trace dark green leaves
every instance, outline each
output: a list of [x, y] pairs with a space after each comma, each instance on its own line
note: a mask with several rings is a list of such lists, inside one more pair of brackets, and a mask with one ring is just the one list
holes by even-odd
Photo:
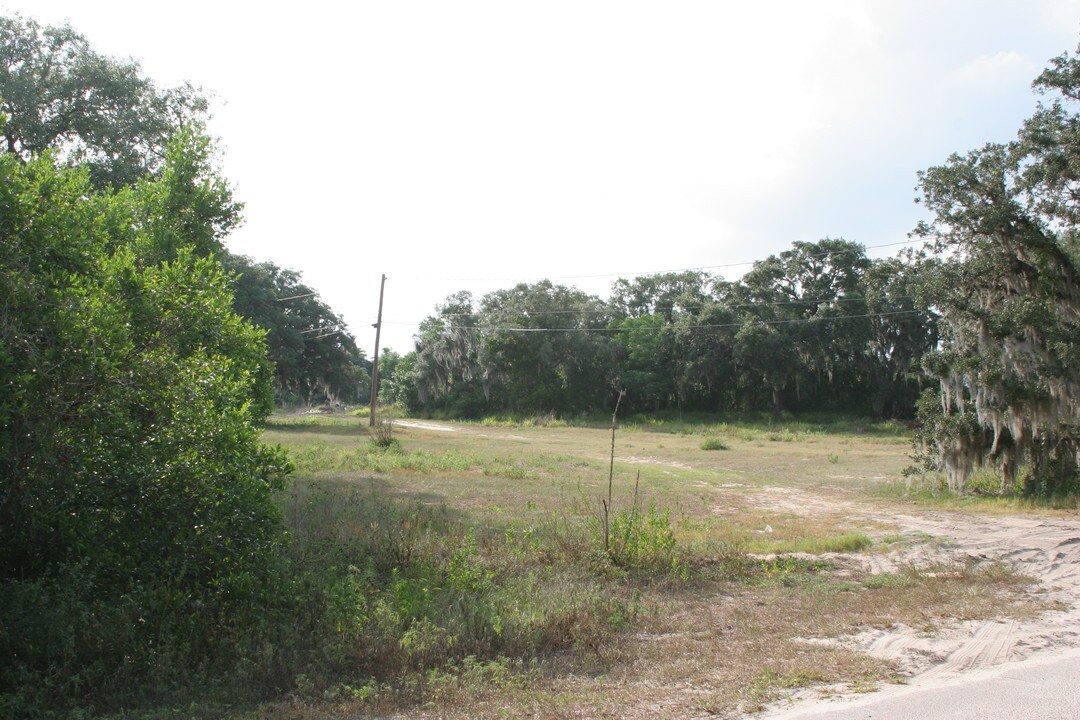
[[[85, 171], [56, 168], [48, 156], [23, 161], [10, 153], [0, 159], [0, 322], [0, 591], [24, 627], [0, 638], [0, 696], [22, 686], [67, 693], [98, 692], [104, 683], [138, 683], [160, 670], [154, 654], [169, 646], [175, 677], [218, 653], [224, 638], [260, 592], [271, 592], [278, 575], [285, 530], [271, 496], [290, 468], [283, 455], [260, 445], [259, 422], [272, 408], [272, 373], [261, 331], [234, 313], [228, 277], [207, 249], [223, 230], [219, 209], [231, 212], [231, 202], [188, 149], [206, 147], [196, 135], [178, 136], [159, 177], [118, 191], [94, 190]], [[44, 627], [53, 604], [66, 608], [62, 633]]]

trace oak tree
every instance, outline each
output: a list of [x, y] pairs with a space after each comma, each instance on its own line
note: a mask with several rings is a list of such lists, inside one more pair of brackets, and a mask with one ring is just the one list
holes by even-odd
[[0, 108], [9, 118], [0, 135], [2, 150], [25, 160], [52, 148], [66, 163], [86, 166], [92, 185], [126, 186], [163, 167], [169, 140], [182, 126], [205, 121], [209, 103], [199, 90], [188, 84], [161, 90], [142, 73], [138, 62], [107, 57], [94, 50], [85, 37], [67, 25], [43, 26], [33, 20], [16, 16], [0, 17]]
[[990, 144], [964, 155], [957, 154], [921, 175], [923, 197], [934, 218], [917, 229], [937, 255], [926, 271], [927, 294], [941, 313], [943, 348], [926, 359], [925, 367], [940, 382], [940, 413], [931, 422], [938, 431], [926, 437], [926, 456], [946, 473], [951, 487], [961, 490], [973, 468], [989, 462], [998, 466], [1004, 489], [1022, 467], [1027, 491], [1049, 493], [1075, 488], [1080, 448], [1080, 302], [1080, 242], [1078, 232], [1080, 185], [1080, 58], [1066, 54], [1059, 57], [1034, 81], [1034, 89], [1046, 98], [1010, 144]]

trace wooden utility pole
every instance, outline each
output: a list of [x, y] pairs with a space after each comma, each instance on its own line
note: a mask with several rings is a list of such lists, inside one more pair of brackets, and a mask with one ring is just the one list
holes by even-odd
[[384, 273], [381, 277], [380, 295], [377, 322], [373, 326], [376, 330], [373, 364], [369, 419], [369, 426], [373, 427], [376, 423], [376, 412], [378, 389], [379, 356], [381, 328], [383, 305], [383, 300], [386, 277]]

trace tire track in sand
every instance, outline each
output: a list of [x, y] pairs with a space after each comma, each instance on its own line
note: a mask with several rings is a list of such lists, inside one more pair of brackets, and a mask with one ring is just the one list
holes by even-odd
[[965, 621], [930, 635], [902, 625], [885, 628], [869, 628], [853, 636], [837, 639], [837, 644], [896, 662], [910, 677], [909, 684], [940, 683], [966, 673], [1028, 658], [1037, 653], [1080, 646], [1080, 522], [1074, 520], [1015, 516], [979, 516], [957, 512], [933, 511], [923, 514], [886, 514], [856, 502], [822, 497], [797, 488], [764, 488], [761, 505], [796, 513], [841, 512], [853, 519], [882, 522], [897, 526], [905, 536], [924, 540], [886, 553], [873, 553], [858, 557], [867, 572], [874, 574], [895, 572], [906, 566], [924, 567], [939, 563], [986, 563], [999, 561], [1038, 581], [1041, 599], [1056, 603], [1064, 609], [1047, 611], [1031, 619], [1015, 620]]

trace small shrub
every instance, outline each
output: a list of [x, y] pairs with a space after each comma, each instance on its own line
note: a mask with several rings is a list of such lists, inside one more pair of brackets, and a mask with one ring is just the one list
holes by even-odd
[[463, 591], [481, 591], [490, 588], [494, 574], [481, 564], [478, 557], [478, 550], [474, 528], [469, 528], [459, 547], [454, 553], [451, 559], [448, 570], [448, 579], [451, 585]]
[[802, 553], [816, 555], [828, 553], [848, 553], [859, 552], [871, 546], [873, 542], [866, 534], [859, 532], [850, 532], [837, 535], [818, 537], [804, 537], [788, 540], [769, 540], [752, 542], [750, 546], [750, 550], [763, 554], [773, 554]]
[[625, 570], [669, 571], [676, 576], [685, 576], [687, 572], [686, 564], [678, 557], [676, 538], [670, 520], [670, 511], [662, 511], [652, 504], [647, 512], [643, 513], [635, 505], [629, 510], [620, 512], [611, 517], [610, 539], [608, 554], [613, 564]]
[[448, 633], [446, 629], [436, 624], [425, 616], [411, 622], [409, 629], [401, 637], [400, 646], [409, 665], [419, 668], [435, 667], [443, 663], [457, 640]]
[[779, 554], [756, 558], [757, 566], [741, 579], [753, 585], [780, 585], [785, 587], [816, 586], [824, 588], [829, 582], [829, 578], [821, 574], [830, 568], [830, 564], [826, 561], [808, 558], [796, 555]]
[[703, 440], [700, 446], [702, 450], [709, 451], [726, 450], [730, 448], [722, 439], [715, 437], [710, 437]]

